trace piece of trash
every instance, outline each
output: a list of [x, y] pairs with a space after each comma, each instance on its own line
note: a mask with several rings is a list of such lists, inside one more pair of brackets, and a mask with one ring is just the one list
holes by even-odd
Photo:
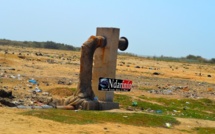
[[11, 74], [10, 78], [16, 79], [16, 76], [12, 75]]
[[13, 104], [17, 105], [21, 105], [23, 103], [20, 101], [12, 101]]
[[168, 95], [172, 95], [172, 90], [166, 89], [168, 90], [163, 90], [163, 94]]
[[94, 98], [94, 101], [98, 101], [98, 97], [96, 95]]
[[177, 113], [178, 111], [177, 110], [173, 110], [173, 112]]
[[156, 112], [153, 110], [148, 111], [151, 113], [152, 113]]
[[53, 106], [47, 105], [42, 105], [41, 107], [44, 109], [49, 109], [53, 108]]
[[190, 102], [186, 102], [186, 104], [190, 104]]
[[17, 76], [18, 80], [21, 80], [21, 75], [19, 73]]
[[32, 109], [32, 107], [30, 106], [18, 105], [17, 108], [20, 109]]
[[42, 90], [37, 87], [32, 91], [35, 93], [42, 92]]
[[13, 104], [17, 105], [21, 104], [17, 101], [12, 101]]
[[127, 118], [129, 116], [124, 116], [122, 117]]
[[171, 127], [171, 124], [169, 123], [165, 123], [166, 127], [169, 128]]
[[156, 110], [156, 113], [161, 114], [162, 112], [162, 110]]
[[132, 106], [137, 106], [138, 104], [135, 100], [133, 103], [132, 101]]
[[37, 84], [37, 81], [33, 79], [29, 80], [29, 82], [33, 84]]

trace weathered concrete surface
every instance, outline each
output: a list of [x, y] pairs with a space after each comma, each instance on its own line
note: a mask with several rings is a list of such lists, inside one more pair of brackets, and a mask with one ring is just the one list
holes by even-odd
[[107, 42], [107, 44], [105, 48], [99, 48], [95, 51], [94, 56], [93, 76], [92, 79], [92, 87], [95, 94], [101, 102], [102, 101], [109, 102], [113, 102], [114, 93], [113, 92], [105, 91], [98, 91], [98, 82], [100, 77], [102, 77], [115, 78], [116, 72], [116, 68], [117, 54], [119, 39], [119, 34], [120, 30], [117, 28], [97, 28], [97, 32], [96, 35], [104, 36], [106, 38]]

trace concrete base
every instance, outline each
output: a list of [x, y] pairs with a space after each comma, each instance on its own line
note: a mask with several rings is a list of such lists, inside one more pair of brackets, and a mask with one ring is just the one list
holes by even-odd
[[82, 109], [85, 110], [98, 110], [99, 108], [99, 102], [97, 101], [84, 101], [82, 105]]
[[115, 109], [119, 109], [119, 103], [111, 102], [97, 101], [85, 101], [83, 104], [83, 105], [82, 109], [85, 110], [108, 110]]
[[115, 109], [119, 109], [119, 103], [113, 102], [109, 102], [99, 101], [99, 107], [100, 109], [98, 110], [108, 110]]

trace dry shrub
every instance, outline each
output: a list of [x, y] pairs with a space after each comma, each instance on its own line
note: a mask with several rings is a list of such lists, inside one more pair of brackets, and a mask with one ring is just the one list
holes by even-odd
[[50, 89], [49, 92], [50, 93], [55, 96], [62, 97], [67, 97], [73, 95], [73, 90], [69, 88], [53, 88], [55, 89]]

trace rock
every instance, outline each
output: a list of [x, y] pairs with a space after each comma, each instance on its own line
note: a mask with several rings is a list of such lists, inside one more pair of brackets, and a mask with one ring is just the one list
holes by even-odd
[[65, 81], [60, 80], [59, 79], [58, 84], [65, 84]]
[[134, 109], [130, 106], [128, 106], [127, 109], [129, 111], [134, 111]]
[[8, 98], [12, 97], [12, 91], [7, 91], [3, 89], [0, 89], [0, 97], [4, 98]]
[[57, 62], [52, 59], [48, 59], [47, 61], [49, 64], [53, 64]]
[[207, 75], [209, 77], [213, 77], [211, 75]]
[[140, 68], [140, 66], [135, 66], [135, 68]]
[[51, 103], [53, 99], [51, 98], [53, 97], [40, 96], [38, 96], [34, 99], [37, 100], [39, 102], [46, 104], [47, 104]]
[[43, 81], [41, 82], [47, 86], [49, 86], [50, 85], [48, 81]]
[[18, 55], [19, 58], [23, 59], [27, 58], [23, 55]]
[[63, 78], [59, 80], [58, 83], [59, 84], [67, 85], [71, 85], [72, 83], [72, 81], [71, 80], [66, 78]]
[[8, 70], [16, 71], [15, 70], [17, 69], [13, 68], [8, 68]]
[[43, 97], [44, 96], [48, 96], [49, 94], [49, 92], [42, 92]]
[[158, 72], [154, 72], [153, 75], [160, 75], [160, 73]]
[[35, 55], [38, 56], [43, 56], [43, 54], [39, 52], [36, 52]]
[[11, 100], [5, 99], [0, 99], [0, 104], [11, 107], [15, 107], [16, 105], [11, 102]]

